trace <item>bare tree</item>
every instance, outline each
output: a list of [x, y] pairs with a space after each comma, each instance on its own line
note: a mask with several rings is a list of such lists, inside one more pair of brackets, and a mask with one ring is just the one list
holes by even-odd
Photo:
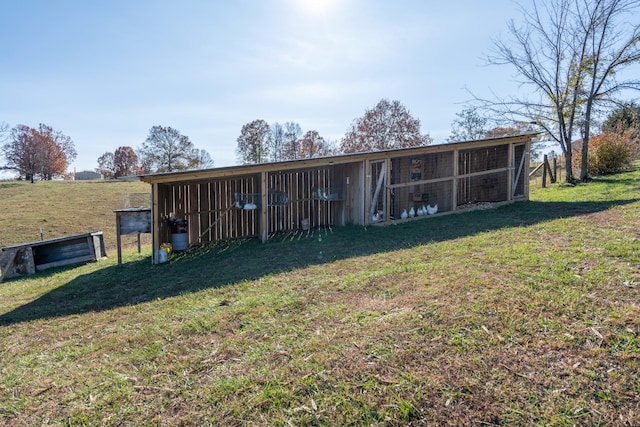
[[0, 144], [5, 142], [8, 138], [10, 129], [8, 123], [4, 122], [0, 122]]
[[105, 152], [97, 159], [97, 163], [98, 167], [94, 170], [98, 173], [101, 174], [104, 179], [111, 179], [115, 178], [115, 156], [113, 152]]
[[199, 169], [214, 168], [214, 162], [209, 153], [204, 149], [199, 149], [195, 148], [193, 152], [191, 165], [189, 166], [193, 169]]
[[183, 135], [177, 130], [170, 127], [157, 126], [153, 126], [150, 130], [149, 134], [139, 151], [140, 162], [146, 172], [169, 172], [189, 169], [193, 160], [194, 146], [187, 136]]
[[239, 161], [243, 164], [250, 164], [263, 163], [269, 161], [269, 150], [271, 138], [271, 131], [268, 124], [265, 120], [259, 119], [246, 124], [242, 128], [241, 133], [237, 140], [238, 145], [236, 151]]
[[271, 133], [272, 135], [270, 152], [271, 154], [271, 160], [276, 161], [284, 160], [284, 144], [285, 140], [284, 133], [284, 129], [281, 124], [276, 122], [271, 127]]
[[300, 141], [302, 134], [302, 130], [299, 124], [294, 122], [285, 122], [284, 129], [284, 143], [283, 158], [289, 160], [294, 160], [300, 157]]
[[581, 180], [586, 180], [588, 176], [588, 148], [591, 129], [591, 124], [594, 108], [599, 102], [611, 100], [611, 96], [624, 89], [640, 89], [640, 79], [617, 80], [617, 76], [620, 70], [640, 60], [640, 24], [630, 24], [624, 20], [624, 16], [634, 18], [640, 5], [640, 1], [628, 0], [580, 0], [577, 11], [581, 28], [585, 35], [588, 55], [583, 63], [583, 73], [585, 77], [585, 103], [584, 124], [582, 130]]
[[344, 153], [375, 151], [396, 148], [404, 148], [431, 144], [432, 140], [428, 134], [422, 135], [420, 131], [420, 120], [411, 116], [410, 112], [398, 101], [391, 101], [383, 99], [372, 109], [366, 111], [364, 116], [355, 120], [341, 142], [340, 151]]
[[488, 119], [478, 113], [477, 109], [473, 108], [466, 108], [456, 114], [457, 117], [452, 124], [452, 134], [446, 139], [450, 142], [483, 139], [487, 131], [487, 125]]
[[507, 27], [513, 39], [509, 42], [499, 41], [495, 43], [495, 54], [488, 59], [490, 63], [500, 65], [508, 64], [514, 67], [523, 85], [532, 87], [537, 96], [532, 99], [521, 97], [496, 98], [492, 100], [476, 98], [485, 108], [517, 121], [536, 122], [554, 140], [558, 142], [565, 157], [567, 181], [575, 180], [572, 165], [572, 141], [579, 130], [582, 135], [582, 149], [583, 163], [580, 178], [587, 179], [586, 160], [593, 108], [598, 103], [610, 100], [613, 95], [626, 88], [639, 89], [640, 83], [637, 79], [618, 80], [619, 71], [638, 60], [638, 46], [640, 35], [638, 24], [629, 24], [622, 20], [623, 16], [638, 8], [639, 0], [551, 0], [543, 3], [533, 1], [531, 11], [522, 10], [523, 22], [520, 26], [512, 20]]
[[[4, 146], [4, 145], [8, 140], [10, 132], [10, 128], [8, 123], [2, 122], [0, 122], [0, 147]], [[10, 167], [5, 165], [0, 164], [0, 170], [6, 169], [10, 169]]]

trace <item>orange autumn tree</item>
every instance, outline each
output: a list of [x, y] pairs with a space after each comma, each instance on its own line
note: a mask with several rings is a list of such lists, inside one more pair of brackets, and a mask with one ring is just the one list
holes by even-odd
[[427, 145], [432, 142], [432, 138], [427, 134], [421, 134], [420, 127], [420, 120], [411, 116], [410, 112], [397, 100], [391, 101], [383, 99], [372, 109], [366, 111], [364, 116], [355, 120], [341, 142], [340, 151], [344, 153], [375, 151], [398, 148], [404, 148]]
[[23, 125], [18, 125], [12, 129], [11, 136], [8, 141], [1, 148], [8, 168], [18, 171], [20, 175], [30, 179], [51, 180], [53, 177], [63, 175], [70, 163], [77, 155], [73, 141], [69, 137], [47, 125], [41, 124], [36, 129]]
[[300, 142], [300, 153], [299, 158], [315, 158], [329, 155], [330, 151], [330, 147], [322, 136], [316, 130], [312, 130], [305, 133]]

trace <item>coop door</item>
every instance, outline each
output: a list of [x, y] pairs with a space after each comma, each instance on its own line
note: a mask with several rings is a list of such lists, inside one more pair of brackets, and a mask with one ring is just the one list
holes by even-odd
[[514, 146], [513, 153], [514, 158], [513, 161], [515, 168], [513, 176], [512, 189], [512, 198], [522, 197], [525, 193], [525, 179], [527, 179], [527, 174], [525, 170], [526, 160], [526, 144], [519, 144]]
[[370, 199], [368, 210], [368, 222], [376, 222], [386, 219], [386, 192], [384, 191], [386, 179], [386, 161], [378, 161], [376, 162], [371, 162], [369, 174], [370, 178], [370, 190], [369, 195]]

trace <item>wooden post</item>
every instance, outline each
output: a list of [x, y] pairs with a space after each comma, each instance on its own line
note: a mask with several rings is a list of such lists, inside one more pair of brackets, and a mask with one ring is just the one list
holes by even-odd
[[268, 217], [267, 219], [268, 211], [268, 181], [267, 172], [262, 171], [260, 178], [261, 201], [260, 220], [259, 219], [260, 234], [262, 243], [266, 243], [268, 239]]
[[555, 156], [552, 160], [553, 168], [553, 174], [552, 183], [553, 183], [557, 182], [558, 178], [557, 173], [557, 159]]
[[548, 158], [546, 154], [543, 157], [543, 166], [542, 187], [546, 189], [547, 171]]
[[[158, 183], [152, 183], [152, 218], [151, 222], [152, 226], [152, 253], [151, 260], [152, 264], [158, 264], [158, 258], [157, 253], [159, 249], [160, 243], [160, 220], [161, 222], [160, 213], [160, 203], [159, 199], [160, 195]], [[166, 203], [167, 199], [166, 192], [163, 196], [163, 203]]]
[[458, 201], [458, 191], [459, 181], [458, 177], [459, 171], [459, 158], [458, 160], [459, 150], [453, 150], [453, 154], [452, 158], [453, 162], [452, 167], [453, 172], [452, 181], [452, 204], [451, 209], [453, 211], [457, 210]]
[[116, 212], [116, 235], [117, 253], [118, 265], [122, 265], [122, 260], [121, 239], [121, 220], [119, 212]]

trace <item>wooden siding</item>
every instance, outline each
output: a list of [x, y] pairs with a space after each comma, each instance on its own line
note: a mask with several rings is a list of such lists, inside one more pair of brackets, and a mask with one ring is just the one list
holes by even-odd
[[529, 144], [535, 134], [451, 144], [295, 161], [143, 176], [141, 179], [152, 184], [154, 251], [163, 243], [171, 241], [169, 218], [186, 219], [189, 245], [239, 238], [259, 238], [264, 241], [278, 233], [296, 233], [315, 228], [327, 228], [349, 224], [361, 225], [398, 220], [403, 210], [418, 209], [425, 205], [438, 205], [438, 213], [449, 212], [481, 202], [503, 202], [528, 196], [527, 173]]

